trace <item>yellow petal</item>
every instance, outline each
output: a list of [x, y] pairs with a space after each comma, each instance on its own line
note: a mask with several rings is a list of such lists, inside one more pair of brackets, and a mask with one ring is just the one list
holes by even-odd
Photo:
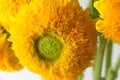
[[97, 24], [96, 22], [96, 27], [99, 32], [103, 33], [103, 34], [106, 38], [110, 39], [115, 42], [119, 44], [120, 44], [120, 36], [119, 38], [120, 34], [120, 0], [98, 0], [100, 1], [96, 1], [94, 4], [95, 8], [99, 11], [100, 15], [100, 18], [102, 19], [98, 20]]
[[8, 41], [7, 42], [6, 36], [8, 36], [4, 33], [3, 32], [3, 28], [2, 30], [0, 26], [0, 70], [7, 71], [9, 71], [20, 70], [22, 67], [19, 61], [15, 55], [14, 51], [12, 50], [10, 45], [12, 44]]

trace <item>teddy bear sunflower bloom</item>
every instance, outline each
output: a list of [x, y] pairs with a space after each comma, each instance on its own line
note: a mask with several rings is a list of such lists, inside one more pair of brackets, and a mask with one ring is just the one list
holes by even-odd
[[22, 69], [22, 67], [17, 57], [16, 57], [14, 52], [11, 48], [11, 43], [7, 40], [7, 36], [8, 36], [6, 32], [5, 34], [5, 29], [4, 31], [3, 27], [0, 26], [0, 70], [7, 71], [13, 71]]
[[12, 45], [13, 49], [15, 52], [15, 54], [18, 58], [23, 66], [25, 66], [30, 70], [33, 72], [40, 74], [45, 80], [77, 80], [78, 76], [83, 74], [83, 71], [88, 67], [92, 65], [91, 61], [94, 59], [95, 54], [97, 37], [97, 33], [94, 28], [94, 23], [91, 18], [89, 14], [89, 10], [87, 9], [83, 11], [83, 10], [80, 6], [78, 0], [32, 0], [28, 3], [30, 4], [25, 4], [21, 6], [20, 7], [15, 15], [16, 16], [11, 15], [7, 18], [11, 21], [8, 25], [10, 27], [9, 31], [11, 35], [10, 37], [10, 41], [13, 42]]

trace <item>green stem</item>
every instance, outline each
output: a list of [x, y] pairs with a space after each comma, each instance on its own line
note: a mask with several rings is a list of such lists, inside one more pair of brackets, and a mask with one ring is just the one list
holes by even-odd
[[107, 73], [111, 66], [111, 60], [112, 50], [112, 46], [113, 44], [111, 40], [108, 40], [107, 50], [106, 59], [106, 76], [107, 74]]
[[78, 80], [83, 80], [81, 75], [80, 77], [79, 75]]
[[105, 80], [105, 78], [103, 77], [101, 77], [100, 80]]
[[99, 17], [99, 13], [98, 12], [94, 7], [94, 1], [96, 0], [90, 0], [89, 4], [88, 5], [90, 6], [88, 6], [90, 9], [90, 13], [92, 18], [94, 19]]
[[101, 68], [102, 70], [102, 65], [104, 53], [106, 45], [106, 40], [107, 42], [106, 38], [105, 40], [103, 36], [100, 36], [100, 40], [99, 47], [98, 47], [96, 56], [95, 65], [94, 78], [94, 80], [100, 80], [101, 78], [101, 70], [102, 72]]
[[120, 55], [115, 65], [112, 69], [109, 69], [108, 74], [106, 78], [106, 80], [115, 80], [115, 79], [117, 76], [118, 71], [120, 67]]

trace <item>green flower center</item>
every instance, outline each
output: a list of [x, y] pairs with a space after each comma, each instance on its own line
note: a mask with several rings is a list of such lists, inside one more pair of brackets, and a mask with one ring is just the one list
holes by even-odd
[[53, 60], [59, 57], [63, 48], [63, 45], [60, 40], [55, 37], [54, 37], [50, 35], [46, 35], [44, 36], [39, 38], [37, 46], [39, 53], [39, 54], [43, 59], [48, 60]]

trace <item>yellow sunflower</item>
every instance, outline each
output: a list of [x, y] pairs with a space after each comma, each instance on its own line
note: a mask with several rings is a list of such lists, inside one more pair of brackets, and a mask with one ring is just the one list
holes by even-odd
[[41, 75], [45, 80], [77, 80], [78, 76], [83, 73], [84, 70], [91, 65], [91, 60], [93, 60], [96, 47], [97, 34], [94, 28], [94, 24], [90, 17], [89, 12], [88, 10], [83, 11], [79, 4], [77, 0], [56, 0], [58, 1], [52, 0], [35, 0], [30, 2], [30, 4], [25, 5], [21, 6], [21, 7], [17, 15], [13, 21], [12, 25], [11, 23], [12, 28], [10, 31], [11, 35], [11, 39], [9, 40], [13, 41], [13, 48], [15, 51], [17, 57], [19, 58], [20, 62], [30, 70]]
[[98, 0], [100, 1], [96, 1], [94, 4], [95, 8], [99, 11], [101, 19], [97, 21], [96, 26], [97, 30], [105, 35], [106, 38], [110, 39], [115, 42], [120, 44], [120, 36], [119, 38], [120, 34], [120, 0]]
[[3, 32], [5, 32], [5, 31], [1, 26], [0, 29], [0, 70], [7, 71], [20, 70], [22, 67], [19, 62], [19, 61], [16, 57], [14, 52], [11, 48], [11, 44], [7, 39], [7, 34]]

